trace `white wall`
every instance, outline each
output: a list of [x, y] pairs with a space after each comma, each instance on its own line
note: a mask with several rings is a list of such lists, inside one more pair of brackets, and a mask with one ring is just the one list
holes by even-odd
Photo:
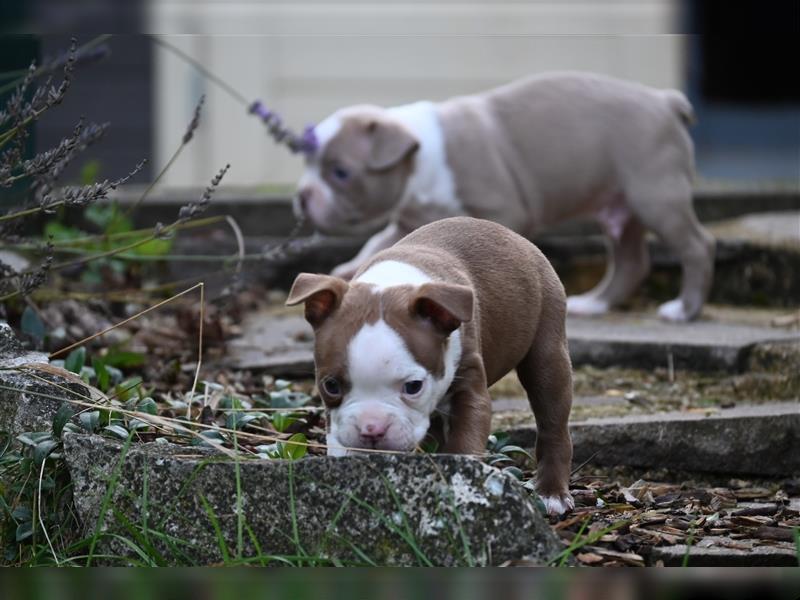
[[[577, 69], [601, 72], [662, 87], [683, 86], [682, 37], [667, 34], [675, 28], [675, 0], [522, 2], [458, 2], [447, 0], [407, 2], [214, 2], [154, 0], [150, 8], [150, 27], [215, 72], [249, 98], [262, 100], [296, 128], [319, 120], [336, 108], [361, 101], [389, 105], [425, 98], [433, 100], [487, 88], [530, 73], [556, 69]], [[156, 47], [156, 164], [163, 165], [176, 147], [200, 93], [208, 94], [201, 130], [164, 181], [171, 185], [196, 185], [207, 181], [226, 161], [233, 164], [226, 182], [251, 185], [294, 182], [302, 166], [301, 160], [271, 142], [256, 119], [245, 114], [241, 106], [173, 54]], [[195, 35], [175, 35], [190, 30]]]

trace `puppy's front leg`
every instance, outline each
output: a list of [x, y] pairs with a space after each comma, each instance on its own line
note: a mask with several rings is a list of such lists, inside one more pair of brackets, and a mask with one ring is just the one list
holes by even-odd
[[488, 391], [482, 362], [478, 356], [462, 358], [461, 367], [456, 376], [456, 381], [450, 395], [450, 413], [447, 439], [442, 452], [456, 454], [483, 454], [486, 449], [487, 438], [491, 432], [491, 420], [492, 416], [491, 399]]
[[385, 228], [372, 236], [353, 259], [338, 266], [332, 270], [331, 275], [345, 279], [350, 280], [361, 265], [378, 252], [391, 246], [405, 236], [407, 232], [395, 222], [391, 222]]

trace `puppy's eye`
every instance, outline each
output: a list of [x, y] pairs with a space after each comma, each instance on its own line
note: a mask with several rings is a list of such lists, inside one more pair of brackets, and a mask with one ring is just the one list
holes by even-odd
[[348, 180], [350, 175], [348, 170], [341, 167], [337, 166], [332, 169], [332, 173], [334, 177], [338, 180], [343, 182]]
[[333, 378], [327, 378], [322, 382], [322, 386], [324, 390], [328, 395], [333, 397], [337, 397], [341, 395], [341, 384], [337, 379]]
[[413, 380], [405, 383], [403, 389], [404, 394], [411, 396], [417, 395], [421, 392], [423, 385], [423, 380]]

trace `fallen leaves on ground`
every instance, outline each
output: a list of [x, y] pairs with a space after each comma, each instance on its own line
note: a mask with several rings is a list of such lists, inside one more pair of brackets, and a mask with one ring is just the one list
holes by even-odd
[[758, 486], [742, 480], [732, 480], [727, 487], [704, 487], [690, 483], [677, 484], [652, 482], [640, 479], [628, 486], [597, 476], [585, 476], [575, 481], [572, 491], [576, 504], [575, 510], [552, 525], [566, 546], [580, 544], [574, 553], [577, 563], [588, 566], [643, 566], [652, 562], [649, 558], [654, 547], [687, 545], [702, 548], [716, 547], [746, 550], [766, 546], [793, 551], [795, 547], [794, 529], [800, 527], [800, 498], [790, 498], [789, 492], [796, 491], [797, 482], [791, 481], [765, 486]]

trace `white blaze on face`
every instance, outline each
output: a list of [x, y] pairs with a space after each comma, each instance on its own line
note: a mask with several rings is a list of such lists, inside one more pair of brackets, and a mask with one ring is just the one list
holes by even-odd
[[[350, 388], [339, 407], [329, 412], [328, 455], [338, 456], [346, 454], [342, 447], [373, 447], [373, 442], [361, 436], [369, 425], [385, 431], [382, 437], [374, 443], [375, 448], [406, 451], [412, 450], [424, 437], [429, 427], [431, 414], [450, 386], [461, 354], [460, 333], [455, 331], [451, 336], [445, 352], [445, 372], [441, 378], [436, 378], [414, 359], [400, 335], [382, 319], [372, 324], [365, 324], [348, 345], [348, 357]], [[410, 397], [404, 393], [404, 383], [417, 380], [424, 382], [418, 395]]]
[[[451, 334], [444, 352], [444, 372], [440, 378], [436, 378], [414, 359], [402, 337], [381, 318], [375, 323], [364, 325], [349, 343], [347, 353], [348, 375], [351, 386], [339, 407], [329, 412], [328, 455], [341, 456], [348, 452], [342, 447], [372, 447], [372, 441], [362, 439], [362, 430], [369, 424], [386, 429], [383, 437], [374, 444], [378, 448], [396, 450], [411, 450], [423, 439], [430, 425], [430, 415], [445, 395], [453, 380], [461, 355], [460, 331]], [[433, 280], [416, 266], [404, 262], [388, 260], [376, 263], [357, 278], [357, 282], [372, 285], [376, 294], [387, 288], [402, 285], [421, 285]], [[405, 382], [419, 380], [423, 382], [422, 392], [412, 398], [405, 395], [403, 389]]]
[[389, 287], [401, 285], [420, 285], [430, 282], [431, 278], [420, 269], [410, 264], [399, 261], [388, 260], [379, 262], [369, 268], [355, 280], [359, 282], [373, 285], [376, 292], [379, 292]]

